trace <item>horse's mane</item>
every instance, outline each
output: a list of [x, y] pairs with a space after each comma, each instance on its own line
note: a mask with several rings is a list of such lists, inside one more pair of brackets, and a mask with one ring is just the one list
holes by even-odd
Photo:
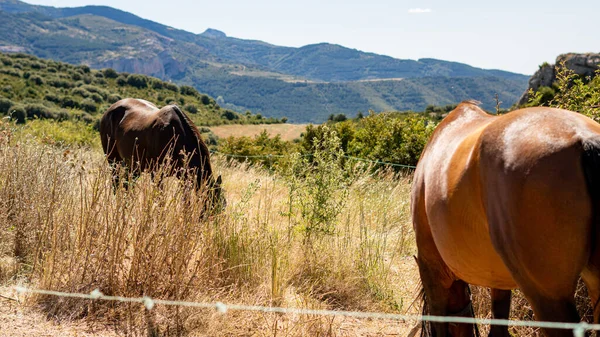
[[[172, 105], [173, 109], [178, 116], [186, 133], [186, 134], [190, 134], [195, 136], [197, 141], [199, 153], [198, 154], [200, 158], [201, 162], [201, 169], [198, 173], [209, 178], [212, 174], [212, 169], [209, 158], [210, 154], [209, 150], [207, 146], [203, 140], [200, 133], [198, 129], [195, 125], [183, 111], [176, 105]], [[207, 175], [204, 175], [204, 171], [206, 171]]]

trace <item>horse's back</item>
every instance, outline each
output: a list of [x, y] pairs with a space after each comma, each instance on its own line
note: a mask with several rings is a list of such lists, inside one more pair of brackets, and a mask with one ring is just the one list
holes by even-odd
[[[112, 155], [129, 162], [134, 159], [144, 162], [150, 160], [158, 160], [177, 132], [181, 132], [181, 124], [172, 122], [178, 118], [168, 109], [159, 109], [153, 104], [147, 101], [139, 99], [127, 98], [114, 103], [103, 115], [100, 125], [100, 131], [104, 149], [106, 154], [115, 153]], [[171, 125], [176, 124], [175, 131]], [[108, 143], [111, 138], [113, 143]]]

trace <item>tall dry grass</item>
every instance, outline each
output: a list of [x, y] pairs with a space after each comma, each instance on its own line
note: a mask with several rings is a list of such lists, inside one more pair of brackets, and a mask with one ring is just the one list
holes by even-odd
[[[103, 294], [194, 301], [216, 301], [323, 309], [368, 310], [403, 312], [407, 310], [418, 282], [411, 257], [415, 250], [409, 218], [409, 178], [387, 173], [373, 175], [363, 173], [353, 178], [350, 184], [332, 194], [344, 197], [343, 207], [332, 219], [332, 230], [306, 244], [306, 221], [290, 193], [294, 193], [288, 180], [254, 167], [214, 158], [216, 168], [223, 176], [228, 206], [222, 214], [203, 217], [202, 194], [190, 193], [190, 183], [171, 178], [161, 183], [149, 175], [143, 175], [129, 188], [113, 188], [109, 169], [100, 151], [81, 148], [67, 148], [44, 144], [20, 135], [17, 143], [9, 126], [0, 142], [0, 206], [5, 211], [0, 214], [0, 255], [16, 262], [0, 266], [4, 284], [18, 283], [37, 288], [86, 293], [98, 288]], [[158, 306], [150, 312], [136, 304], [97, 302], [32, 295], [29, 300], [50, 316], [62, 319], [102, 319], [124, 334], [197, 335], [350, 335], [368, 325], [349, 319], [315, 317], [308, 315], [287, 315], [232, 312], [222, 315], [210, 310]]]
[[[109, 295], [200, 301], [223, 302], [307, 308], [419, 313], [419, 303], [413, 302], [419, 288], [419, 277], [412, 256], [416, 252], [409, 211], [410, 177], [387, 172], [372, 173], [363, 169], [341, 172], [333, 165], [320, 165], [325, 169], [313, 173], [314, 166], [297, 161], [288, 174], [274, 174], [256, 167], [214, 158], [215, 169], [223, 175], [228, 206], [221, 215], [203, 216], [203, 193], [190, 193], [190, 182], [170, 178], [161, 183], [145, 174], [128, 188], [113, 189], [109, 169], [98, 149], [60, 147], [44, 140], [40, 141], [9, 124], [0, 123], [0, 214], [0, 285], [21, 284], [35, 288], [88, 293], [95, 289]], [[392, 333], [406, 335], [412, 326], [398, 322], [230, 311], [225, 316], [212, 310], [157, 306], [151, 312], [137, 304], [88, 301], [31, 295], [27, 300], [55, 319], [94, 319], [110, 324], [122, 335], [206, 336], [224, 335], [299, 336], [350, 336]], [[473, 287], [476, 317], [489, 317], [489, 294], [486, 288]], [[512, 319], [533, 319], [532, 311], [521, 294], [515, 290], [511, 315]], [[582, 316], [590, 313], [584, 287], [580, 286], [577, 294]], [[535, 336], [540, 332], [533, 328], [513, 328], [511, 333], [521, 336]], [[329, 163], [338, 159], [327, 152], [314, 160]], [[339, 205], [335, 212], [323, 209], [322, 205]], [[326, 183], [337, 176], [344, 182]], [[307, 221], [320, 223], [311, 227]]]

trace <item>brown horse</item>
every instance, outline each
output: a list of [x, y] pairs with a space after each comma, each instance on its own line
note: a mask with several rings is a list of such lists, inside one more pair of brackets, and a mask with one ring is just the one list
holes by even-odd
[[[581, 275], [593, 303], [595, 323], [600, 320], [600, 202], [600, 125], [585, 116], [570, 111], [540, 107], [517, 110], [501, 116], [488, 115], [473, 102], [463, 102], [444, 119], [434, 132], [423, 153], [415, 173], [412, 189], [412, 214], [418, 249], [417, 261], [429, 314], [445, 316], [473, 316], [467, 284], [491, 287], [492, 313], [493, 318], [508, 318], [512, 289], [519, 288], [532, 306], [536, 319], [543, 321], [576, 322], [580, 320], [574, 302], [576, 283]], [[464, 324], [433, 323], [430, 327], [434, 336], [473, 336], [473, 326]], [[571, 330], [545, 329], [548, 336], [572, 336]], [[509, 336], [507, 327], [491, 327], [490, 336]]]
[[[103, 115], [100, 124], [100, 132], [102, 145], [108, 161], [115, 171], [117, 163], [122, 163], [137, 174], [143, 171], [157, 172], [163, 163], [170, 162], [175, 175], [182, 176], [188, 168], [195, 172], [197, 189], [206, 186], [210, 189], [213, 206], [224, 206], [224, 200], [221, 188], [221, 176], [214, 180], [210, 159], [210, 153], [198, 130], [191, 120], [175, 105], [169, 105], [160, 109], [150, 102], [140, 99], [127, 98], [114, 103]], [[113, 176], [118, 185], [118, 174], [113, 170]]]

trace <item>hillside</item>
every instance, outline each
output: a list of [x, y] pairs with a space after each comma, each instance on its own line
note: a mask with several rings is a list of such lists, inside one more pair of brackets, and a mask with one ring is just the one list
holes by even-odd
[[[491, 97], [498, 93], [505, 108], [516, 101], [527, 85], [527, 76], [496, 70], [485, 70], [458, 63], [432, 59], [402, 60], [325, 43], [295, 48], [275, 46], [264, 42], [233, 38], [218, 30], [210, 29], [199, 35], [165, 26], [110, 7], [90, 6], [71, 8], [59, 8], [30, 5], [16, 0], [0, 0], [0, 50], [28, 52], [39, 56], [76, 64], [85, 63], [94, 68], [111, 67], [119, 71], [145, 74], [194, 86], [200, 91], [222, 99], [221, 103], [239, 111], [251, 110], [269, 116], [286, 116], [295, 122], [322, 122], [331, 113], [344, 113], [354, 116], [358, 111], [375, 110], [423, 110], [428, 104], [445, 105], [472, 98], [482, 101], [485, 108], [492, 109], [495, 103]], [[390, 84], [390, 79], [403, 79], [403, 83], [397, 80]]]
[[233, 123], [271, 123], [277, 121], [252, 115], [242, 115], [221, 107], [210, 97], [189, 86], [179, 86], [159, 79], [137, 74], [118, 73], [112, 69], [94, 70], [85, 65], [76, 66], [65, 63], [42, 59], [26, 54], [0, 54], [0, 114], [9, 115], [21, 122], [34, 118], [42, 118], [62, 120], [69, 119], [81, 120], [93, 124], [111, 104], [122, 98], [129, 97], [143, 98], [161, 106], [172, 103], [180, 105], [197, 125], [215, 125]]

